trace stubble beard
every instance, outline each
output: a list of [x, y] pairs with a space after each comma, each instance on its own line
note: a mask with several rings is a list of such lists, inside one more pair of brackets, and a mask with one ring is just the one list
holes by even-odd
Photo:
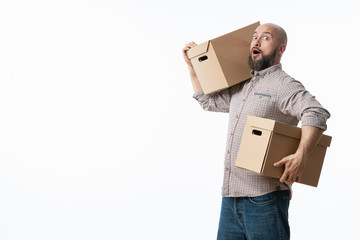
[[275, 61], [276, 55], [276, 50], [271, 54], [267, 55], [263, 55], [263, 53], [261, 53], [261, 59], [257, 60], [253, 60], [251, 54], [252, 56], [251, 52], [250, 52], [248, 60], [248, 65], [250, 68], [251, 69], [258, 72], [267, 68], [273, 65]]

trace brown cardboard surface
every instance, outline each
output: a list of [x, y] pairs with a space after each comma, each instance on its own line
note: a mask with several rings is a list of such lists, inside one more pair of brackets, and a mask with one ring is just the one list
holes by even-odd
[[[235, 165], [239, 167], [272, 177], [280, 178], [284, 170], [284, 167], [280, 168], [274, 167], [273, 164], [283, 158], [296, 152], [301, 136], [301, 128], [272, 120], [252, 116], [248, 116]], [[316, 187], [318, 183], [327, 147], [329, 147], [331, 142], [331, 136], [323, 135], [315, 149], [308, 159], [307, 164], [302, 177], [301, 183]]]
[[253, 33], [260, 24], [261, 23], [257, 22], [250, 25], [221, 36], [200, 44], [197, 46], [190, 49], [187, 54], [192, 63], [204, 93], [207, 94], [227, 88], [250, 78], [250, 69], [247, 63], [249, 54], [250, 42], [251, 42]]

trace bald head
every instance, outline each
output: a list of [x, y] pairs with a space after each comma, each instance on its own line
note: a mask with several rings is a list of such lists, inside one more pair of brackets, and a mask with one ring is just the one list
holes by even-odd
[[287, 45], [287, 35], [284, 29], [278, 25], [271, 23], [266, 23], [261, 25], [257, 28], [264, 27], [266, 27], [271, 30], [272, 33], [274, 38], [280, 43], [278, 44], [283, 44]]
[[279, 63], [283, 54], [286, 49], [287, 41], [287, 36], [285, 31], [279, 26], [275, 24], [269, 23], [258, 26], [254, 32], [252, 40], [250, 46], [249, 65], [252, 70], [256, 71], [260, 71], [266, 68]]

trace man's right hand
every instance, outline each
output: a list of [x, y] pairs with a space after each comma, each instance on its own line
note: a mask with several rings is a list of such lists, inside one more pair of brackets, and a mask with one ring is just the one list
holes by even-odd
[[187, 51], [191, 48], [196, 46], [198, 45], [194, 42], [188, 42], [190, 43], [186, 44], [182, 51], [183, 52], [183, 56], [185, 61], [189, 68], [190, 69], [194, 70], [193, 69], [193, 67], [191, 62], [187, 55]]

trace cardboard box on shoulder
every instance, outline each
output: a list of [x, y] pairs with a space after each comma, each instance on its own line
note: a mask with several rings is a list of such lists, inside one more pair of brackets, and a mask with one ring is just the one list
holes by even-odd
[[[284, 172], [284, 167], [274, 167], [273, 164], [283, 158], [296, 152], [301, 138], [301, 128], [287, 124], [272, 120], [253, 116], [248, 116], [245, 126], [243, 135], [235, 165], [242, 168], [271, 177], [280, 178]], [[300, 183], [312, 186], [317, 187], [320, 176], [323, 163], [327, 149], [330, 145], [332, 137], [323, 134], [315, 149], [310, 156], [308, 160]]]
[[254, 31], [260, 25], [260, 21], [250, 25], [221, 36], [200, 44], [199, 45], [188, 50], [187, 54], [194, 68], [204, 93], [207, 94], [225, 89], [250, 78], [250, 69], [248, 66], [248, 60], [250, 49], [250, 45]]

